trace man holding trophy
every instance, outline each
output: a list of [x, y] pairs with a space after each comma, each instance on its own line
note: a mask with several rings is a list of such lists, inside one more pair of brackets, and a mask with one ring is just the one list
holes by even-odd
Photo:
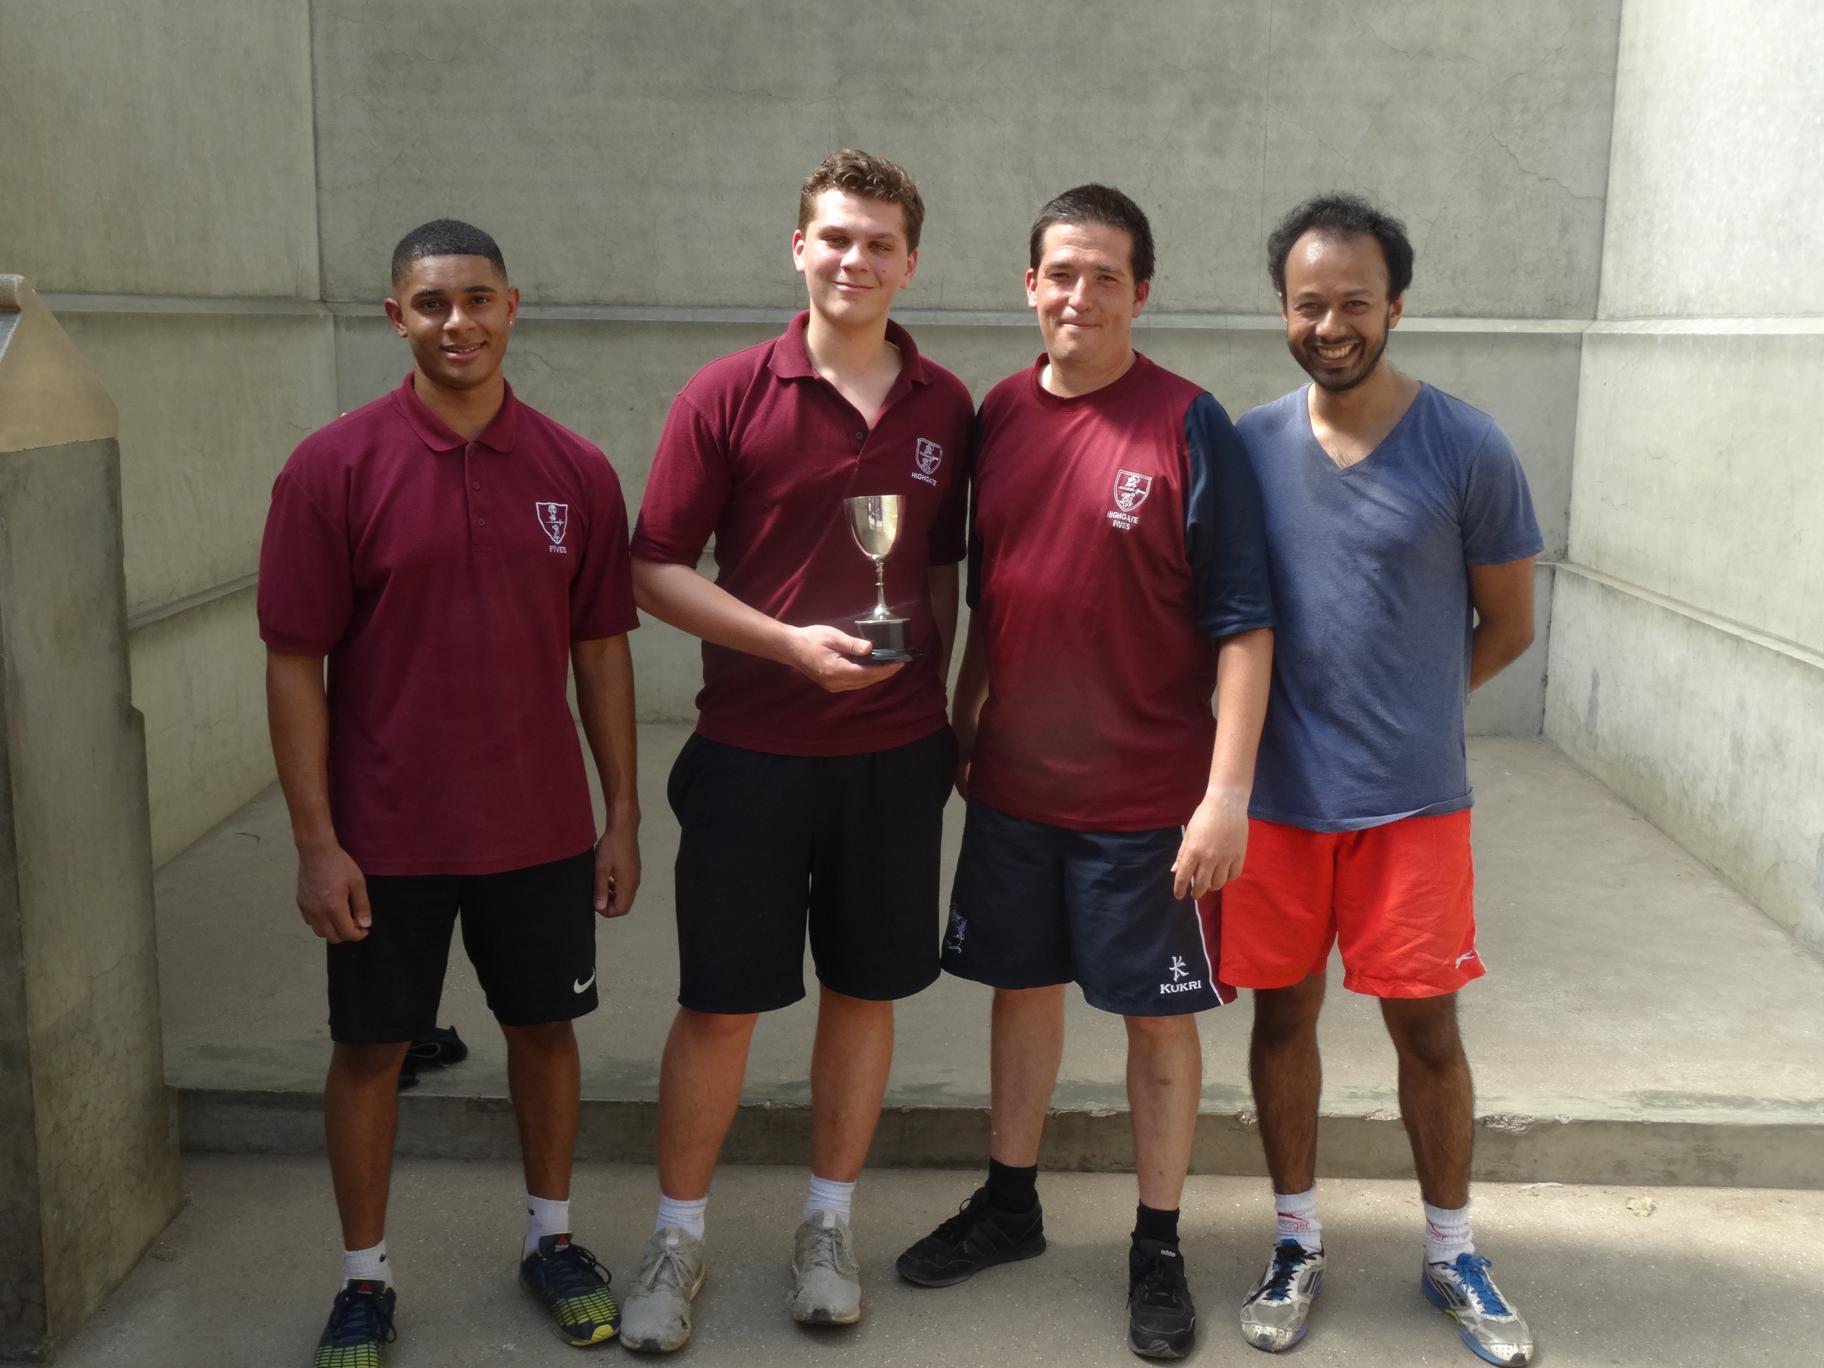
[[919, 1286], [949, 1286], [992, 1264], [1033, 1257], [1046, 1248], [1035, 1178], [1041, 1132], [1063, 1045], [1063, 985], [1075, 979], [1092, 1005], [1125, 1018], [1139, 1201], [1128, 1266], [1128, 1345], [1142, 1356], [1179, 1357], [1192, 1346], [1196, 1319], [1178, 1245], [1177, 1218], [1197, 1114], [1202, 1062], [1194, 1013], [1233, 999], [1219, 978], [1213, 891], [1240, 872], [1246, 847], [1248, 802], [1270, 678], [1273, 616], [1257, 487], [1244, 448], [1213, 397], [1133, 351], [1130, 328], [1149, 297], [1154, 248], [1145, 214], [1120, 191], [1086, 184], [1049, 202], [1031, 230], [1027, 298], [1037, 314], [1046, 354], [989, 393], [980, 413], [970, 560], [971, 625], [953, 711], [968, 813], [942, 956], [947, 971], [993, 986], [989, 1177], [958, 1213], [900, 1255], [899, 1274]]
[[[809, 1191], [794, 1243], [791, 1314], [805, 1324], [851, 1324], [860, 1317], [859, 1273], [848, 1230], [851, 1195], [874, 1131], [891, 1061], [894, 1003], [936, 979], [941, 813], [954, 774], [954, 742], [946, 721], [945, 682], [957, 607], [957, 564], [965, 553], [965, 473], [973, 416], [968, 390], [921, 354], [887, 311], [915, 271], [923, 205], [912, 179], [892, 162], [848, 149], [823, 161], [803, 185], [792, 253], [810, 304], [778, 338], [711, 363], [676, 396], [656, 453], [632, 547], [636, 598], [645, 611], [703, 639], [698, 725], [675, 761], [667, 793], [682, 828], [676, 871], [681, 1004], [663, 1055], [659, 1109], [659, 1218], [623, 1307], [622, 1340], [632, 1350], [674, 1351], [690, 1338], [692, 1301], [704, 1278], [705, 1207], [720, 1148], [737, 1108], [756, 1015], [802, 999], [806, 927], [819, 981], [819, 1020], [811, 1064], [813, 1132]], [[715, 580], [696, 569], [713, 535]]]

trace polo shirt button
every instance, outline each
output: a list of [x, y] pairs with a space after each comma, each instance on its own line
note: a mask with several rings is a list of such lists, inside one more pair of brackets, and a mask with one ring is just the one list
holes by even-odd
[[480, 517], [477, 521], [479, 526], [485, 527], [487, 524], [487, 519], [484, 517]]
[[866, 437], [865, 431], [855, 433], [855, 440], [858, 442], [864, 442]]
[[482, 487], [480, 483], [477, 481], [472, 483], [472, 489], [476, 491], [480, 491]]

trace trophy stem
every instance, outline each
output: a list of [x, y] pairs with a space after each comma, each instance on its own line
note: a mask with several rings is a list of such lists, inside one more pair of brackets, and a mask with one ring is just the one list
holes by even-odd
[[877, 620], [884, 620], [890, 616], [885, 600], [884, 580], [885, 558], [875, 560], [877, 584], [877, 602], [873, 616]]

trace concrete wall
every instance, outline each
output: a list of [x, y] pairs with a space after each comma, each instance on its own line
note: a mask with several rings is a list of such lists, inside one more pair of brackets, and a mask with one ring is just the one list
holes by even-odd
[[127, 1272], [179, 1205], [175, 1108], [164, 1086], [143, 735], [129, 700], [116, 413], [92, 370], [19, 276], [0, 274], [0, 1104], [0, 1179], [0, 1359], [36, 1359], [73, 1333]]
[[[1514, 435], [1532, 474], [1552, 555], [1564, 546], [1581, 329], [1596, 312], [1619, 0], [1466, 7], [1447, 0], [1361, 5], [1338, 0], [1160, 0], [1109, 20], [1092, 6], [987, 6], [955, 0], [880, 10], [859, 26], [828, 0], [735, 4], [720, 0], [549, 0], [507, 7], [481, 0], [150, 0], [83, 5], [7, 0], [0, 52], [0, 122], [22, 135], [1, 147], [0, 266], [33, 276], [119, 400], [135, 699], [147, 718], [155, 853], [166, 859], [270, 779], [248, 583], [269, 479], [301, 434], [397, 382], [407, 356], [377, 319], [391, 243], [410, 225], [443, 213], [472, 218], [498, 235], [528, 304], [508, 369], [526, 397], [604, 444], [636, 504], [660, 421], [673, 392], [705, 360], [774, 332], [801, 297], [786, 255], [798, 181], [823, 153], [853, 143], [899, 158], [918, 175], [930, 209], [910, 320], [927, 348], [980, 390], [1037, 351], [1019, 287], [1027, 224], [1044, 197], [1084, 179], [1112, 179], [1154, 215], [1161, 261], [1147, 350], [1203, 380], [1235, 412], [1302, 380], [1276, 340], [1261, 248], [1272, 219], [1308, 192], [1340, 186], [1382, 197], [1412, 224], [1420, 263], [1397, 353], [1408, 367], [1488, 407]], [[635, 636], [646, 717], [688, 717], [697, 672], [694, 646], [656, 624]], [[1474, 730], [1534, 733], [1543, 712], [1543, 644], [1471, 707]]]
[[[1341, 185], [1385, 198], [1412, 224], [1420, 265], [1397, 350], [1404, 365], [1490, 409], [1515, 437], [1532, 476], [1551, 557], [1565, 548], [1580, 329], [1595, 312], [1618, 5], [1559, 0], [1523, 7], [1176, 1], [1129, 8], [1117, 26], [1087, 7], [1060, 6], [1038, 25], [1024, 8], [945, 2], [879, 13], [861, 28], [836, 22], [828, 3], [546, 3], [508, 16], [481, 0], [439, 4], [428, 27], [421, 7], [320, 0], [314, 8], [325, 291], [338, 317], [339, 402], [346, 409], [396, 382], [408, 363], [377, 312], [390, 242], [424, 217], [460, 211], [496, 232], [527, 303], [508, 369], [523, 395], [603, 443], [636, 505], [669, 397], [702, 362], [773, 333], [802, 296], [787, 255], [797, 182], [823, 152], [850, 143], [899, 158], [918, 176], [928, 210], [918, 278], [903, 302], [924, 349], [981, 391], [1039, 350], [1021, 289], [1027, 227], [1044, 198], [1083, 179], [1106, 178], [1136, 194], [1153, 218], [1161, 263], [1143, 349], [1205, 383], [1235, 414], [1304, 380], [1284, 352], [1263, 263], [1266, 228], [1304, 194]], [[479, 140], [425, 137], [426, 110], [439, 107], [449, 65], [467, 44], [540, 81], [493, 103]], [[1473, 730], [1535, 735], [1541, 725], [1549, 571], [1542, 571], [1540, 645], [1471, 707]], [[645, 717], [690, 717], [697, 648], [661, 624], [635, 634]], [[1347, 118], [1313, 108], [1310, 90], [1346, 90]], [[1079, 73], [1088, 51], [1097, 76], [1057, 88], [1060, 73]]]
[[1723, 7], [1700, 0], [1629, 0], [1623, 12], [1599, 320], [1584, 339], [1568, 566], [1557, 576], [1546, 733], [1654, 821], [1739, 884], [1777, 920], [1824, 947], [1824, 496], [1818, 435], [1824, 421], [1824, 262], [1814, 246], [1824, 193], [1815, 169], [1824, 134], [1815, 75], [1824, 56], [1824, 10], [1806, 0]]
[[[0, 169], [0, 268], [29, 276], [99, 372], [119, 407], [134, 697], [153, 743], [149, 775], [155, 856], [167, 859], [270, 781], [257, 643], [241, 589], [252, 572], [270, 478], [298, 438], [334, 416], [333, 323], [320, 301], [308, 6], [297, 0], [156, 0], [76, 6], [56, 0], [8, 0], [0, 17]], [[237, 630], [221, 631], [222, 595], [242, 609]]]

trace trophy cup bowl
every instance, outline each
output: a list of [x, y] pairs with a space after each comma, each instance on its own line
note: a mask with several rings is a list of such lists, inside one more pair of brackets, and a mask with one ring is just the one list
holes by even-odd
[[886, 603], [884, 583], [885, 566], [897, 540], [903, 508], [903, 496], [895, 493], [848, 497], [844, 500], [849, 526], [857, 546], [874, 564], [876, 579], [876, 603], [871, 613], [854, 620], [857, 633], [874, 644], [871, 654], [855, 658], [862, 664], [889, 664], [912, 660], [917, 655], [907, 644], [907, 618], [895, 616]]

